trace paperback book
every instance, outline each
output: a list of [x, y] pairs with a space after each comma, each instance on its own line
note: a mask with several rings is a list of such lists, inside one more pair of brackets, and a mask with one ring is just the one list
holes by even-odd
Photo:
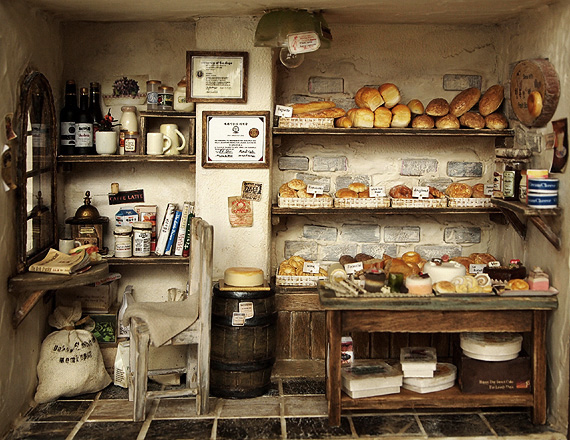
[[343, 388], [352, 392], [356, 391], [375, 390], [381, 388], [400, 387], [403, 382], [403, 374], [396, 368], [391, 366], [382, 360], [374, 359], [357, 359], [350, 365], [345, 366], [341, 368], [341, 376]]

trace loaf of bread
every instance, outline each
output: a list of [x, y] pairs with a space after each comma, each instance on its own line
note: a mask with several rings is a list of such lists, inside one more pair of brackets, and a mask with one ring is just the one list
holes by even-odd
[[355, 96], [355, 102], [358, 107], [363, 108], [367, 108], [373, 111], [375, 110], [383, 104], [385, 103], [380, 93], [377, 89], [369, 87], [361, 87], [357, 92]]
[[454, 97], [450, 104], [450, 113], [457, 117], [459, 117], [469, 111], [472, 107], [476, 105], [479, 100], [481, 96], [481, 91], [477, 88], [473, 87], [464, 90], [458, 94]]
[[321, 110], [306, 112], [296, 115], [296, 117], [301, 118], [337, 118], [347, 115], [344, 109], [336, 107], [332, 107], [334, 108], [329, 108]]
[[389, 196], [393, 198], [412, 198], [412, 193], [413, 195], [412, 189], [408, 187], [405, 185], [397, 185], [393, 187], [392, 187], [389, 192]]
[[450, 109], [449, 104], [444, 98], [435, 98], [430, 101], [427, 106], [425, 110], [426, 114], [435, 117], [439, 117], [444, 116], [448, 114]]
[[335, 119], [335, 126], [339, 128], [351, 128], [352, 126], [352, 121], [346, 116], [342, 116], [342, 117]]
[[404, 104], [398, 104], [391, 109], [392, 115], [391, 127], [396, 128], [402, 128], [406, 127], [410, 124], [411, 118], [411, 112], [409, 108]]
[[358, 193], [365, 191], [369, 188], [368, 187], [366, 184], [359, 182], [354, 182], [348, 185], [348, 189]]
[[397, 86], [391, 83], [386, 83], [381, 85], [378, 89], [384, 101], [384, 105], [388, 108], [392, 108], [400, 102], [401, 98], [400, 92]]
[[458, 118], [450, 113], [449, 113], [444, 116], [437, 118], [435, 124], [437, 128], [442, 129], [458, 129], [460, 128], [460, 124]]
[[305, 182], [303, 180], [299, 179], [293, 179], [287, 183], [288, 187], [294, 190], [298, 190], [305, 189], [307, 186]]
[[347, 188], [342, 188], [336, 191], [335, 197], [340, 198], [358, 198], [358, 193], [354, 191]]
[[374, 113], [370, 109], [362, 108], [356, 108], [350, 109], [347, 113], [347, 117], [352, 121], [353, 127], [364, 128], [373, 128], [374, 124]]
[[460, 125], [468, 128], [477, 129], [481, 129], [485, 127], [485, 121], [483, 117], [479, 113], [473, 112], [468, 112], [464, 114], [459, 118]]
[[336, 107], [335, 103], [331, 101], [313, 101], [315, 102], [293, 104], [291, 107], [293, 108], [293, 116], [308, 112], [311, 112]]
[[424, 113], [425, 109], [421, 101], [417, 99], [412, 99], [407, 104], [410, 109], [411, 113], [414, 115], [420, 115]]
[[445, 191], [445, 194], [453, 198], [471, 198], [473, 191], [470, 185], [463, 183], [456, 182], [449, 185]]
[[492, 197], [490, 195], [486, 195], [484, 191], [485, 187], [483, 183], [478, 183], [472, 187], [473, 191], [472, 197], [475, 198], [488, 198]]
[[426, 114], [422, 114], [417, 116], [412, 120], [412, 127], [418, 129], [430, 129], [434, 128], [435, 124], [434, 119], [430, 116]]
[[392, 120], [392, 110], [382, 106], [377, 108], [374, 112], [374, 122], [373, 126], [376, 128], [389, 128]]
[[497, 84], [492, 86], [484, 93], [479, 102], [479, 113], [484, 117], [496, 111], [500, 106], [503, 101], [504, 97], [504, 88], [501, 84]]
[[358, 197], [361, 198], [370, 198], [370, 195], [368, 187], [367, 189], [358, 193]]
[[496, 130], [500, 130], [508, 128], [508, 121], [505, 116], [500, 113], [493, 113], [486, 116], [485, 119], [485, 124], [487, 128]]

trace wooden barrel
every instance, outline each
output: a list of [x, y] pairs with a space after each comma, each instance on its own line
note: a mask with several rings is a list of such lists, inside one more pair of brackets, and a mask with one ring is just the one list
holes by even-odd
[[210, 395], [227, 398], [247, 398], [259, 396], [266, 393], [270, 389], [272, 367], [275, 361], [277, 313], [275, 309], [275, 294], [273, 290], [220, 290], [219, 285], [215, 284], [213, 292], [212, 309], [210, 378]]

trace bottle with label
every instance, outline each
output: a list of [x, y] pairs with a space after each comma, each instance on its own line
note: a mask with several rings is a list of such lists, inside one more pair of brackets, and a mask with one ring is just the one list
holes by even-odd
[[93, 119], [93, 143], [96, 147], [96, 133], [99, 129], [100, 124], [103, 120], [103, 116], [101, 108], [101, 99], [100, 84], [97, 82], [90, 82], [90, 92], [89, 99], [90, 97], [89, 109], [92, 115]]
[[520, 190], [521, 172], [525, 167], [525, 163], [518, 161], [514, 161], [506, 164], [503, 174], [503, 189], [504, 199], [512, 201], [519, 201], [520, 194]]
[[83, 87], [80, 93], [80, 106], [75, 125], [76, 132], [75, 137], [75, 154], [86, 155], [95, 154], [96, 152], [93, 143], [93, 117], [89, 109], [89, 97], [87, 88]]
[[125, 153], [125, 137], [128, 132], [137, 133], [139, 132], [138, 123], [138, 119], [136, 113], [136, 106], [124, 106], [121, 109], [122, 113], [120, 121], [119, 154], [124, 155]]
[[65, 103], [60, 113], [60, 143], [59, 154], [70, 155], [75, 154], [75, 122], [77, 118], [79, 110], [77, 103], [77, 92], [75, 80], [67, 80], [65, 88]]

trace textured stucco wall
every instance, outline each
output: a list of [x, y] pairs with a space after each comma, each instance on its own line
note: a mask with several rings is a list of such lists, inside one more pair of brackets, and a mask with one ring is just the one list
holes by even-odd
[[[2, 251], [0, 257], [0, 331], [2, 338], [0, 345], [0, 434], [6, 431], [10, 424], [21, 412], [26, 410], [36, 386], [36, 366], [41, 342], [45, 334], [45, 308], [41, 302], [23, 322], [17, 330], [12, 329], [11, 320], [16, 304], [14, 297], [7, 293], [7, 279], [14, 273], [16, 257], [14, 218], [16, 203], [13, 191], [8, 193], [0, 190], [0, 247]], [[0, 51], [0, 112], [1, 118], [7, 113], [15, 112], [19, 98], [18, 82], [26, 69], [30, 66], [42, 72], [49, 80], [53, 89], [59, 91], [61, 71], [60, 33], [58, 25], [42, 15], [26, 8], [19, 2], [0, 2], [0, 42], [2, 47]], [[0, 133], [0, 144], [4, 145], [6, 141], [3, 129]]]

